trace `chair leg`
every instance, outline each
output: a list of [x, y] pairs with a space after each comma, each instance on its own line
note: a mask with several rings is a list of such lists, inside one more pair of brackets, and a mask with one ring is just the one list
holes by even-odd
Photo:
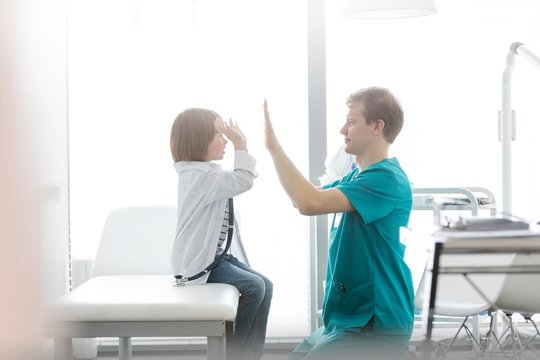
[[[500, 341], [495, 330], [495, 325], [497, 313], [489, 312], [490, 319], [490, 323], [489, 328], [484, 337], [484, 341], [480, 348], [482, 353], [492, 353], [494, 346], [490, 343], [494, 340], [504, 356], [506, 357], [506, 354], [504, 350], [503, 346]], [[501, 339], [504, 334], [501, 335]]]
[[466, 332], [467, 337], [472, 341], [473, 345], [473, 350], [476, 352], [481, 349], [481, 345], [476, 338], [474, 334], [465, 323], [467, 322], [469, 318], [467, 315], [463, 321], [453, 338], [448, 346], [439, 359], [444, 360], [447, 356], [450, 351], [450, 350], [454, 343], [457, 339], [462, 329]]
[[528, 340], [526, 344], [519, 344], [521, 345], [520, 349], [520, 353], [523, 353], [527, 348], [535, 339], [535, 338], [540, 336], [540, 332], [538, 327], [534, 320], [532, 319], [532, 315], [526, 314], [522, 314], [527, 322], [533, 323], [532, 324], [535, 329], [536, 333]]
[[118, 356], [119, 360], [131, 360], [132, 358], [132, 353], [131, 338], [129, 337], [120, 337], [119, 340], [119, 344], [118, 349], [119, 353]]
[[516, 344], [519, 344], [520, 350], [522, 347], [522, 345], [517, 332], [514, 327], [513, 320], [512, 316], [510, 314], [509, 319], [509, 324], [511, 341], [512, 351], [514, 358], [517, 357], [518, 351]]
[[56, 360], [73, 360], [73, 351], [72, 338], [55, 338], [53, 346], [54, 358]]
[[207, 336], [207, 354], [208, 360], [226, 360], [226, 341], [224, 336]]

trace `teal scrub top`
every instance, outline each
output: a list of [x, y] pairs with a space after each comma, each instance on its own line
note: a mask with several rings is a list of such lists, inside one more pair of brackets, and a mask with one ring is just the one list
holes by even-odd
[[407, 226], [412, 206], [412, 193], [409, 181], [396, 158], [388, 158], [361, 171], [357, 168], [340, 180], [326, 186], [324, 188], [338, 188], [348, 199], [356, 210], [342, 214], [337, 228], [332, 227], [329, 242], [327, 273], [327, 280], [323, 305], [323, 321], [327, 331], [358, 329], [369, 323], [375, 333], [393, 335], [407, 335], [412, 333], [414, 318], [414, 292], [410, 270], [403, 259], [405, 247], [400, 243], [399, 232], [400, 227]]

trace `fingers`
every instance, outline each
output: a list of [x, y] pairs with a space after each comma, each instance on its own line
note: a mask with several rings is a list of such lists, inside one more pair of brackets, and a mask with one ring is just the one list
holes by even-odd
[[263, 104], [264, 109], [264, 113], [265, 121], [270, 121], [269, 113], [268, 108], [267, 100], [265, 98], [264, 101], [264, 106]]
[[270, 120], [270, 117], [268, 109], [268, 104], [266, 98], [263, 105], [264, 109], [265, 125], [265, 145], [267, 149], [272, 153], [275, 149], [279, 148], [279, 143], [274, 132], [272, 124]]
[[264, 99], [264, 103], [263, 107], [264, 107], [265, 126], [267, 131], [273, 131], [272, 122], [271, 124], [268, 108], [268, 104], [266, 99]]
[[245, 136], [240, 128], [236, 122], [232, 121], [231, 117], [230, 119], [229, 117], [229, 121], [227, 125], [227, 128], [231, 131], [235, 133], [245, 140]]
[[228, 126], [231, 127], [238, 128], [238, 127], [237, 123], [232, 121], [232, 118], [229, 118], [229, 122]]

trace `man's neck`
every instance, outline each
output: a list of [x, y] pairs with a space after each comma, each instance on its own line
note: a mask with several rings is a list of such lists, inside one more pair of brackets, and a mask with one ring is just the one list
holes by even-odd
[[388, 146], [386, 146], [373, 152], [356, 156], [356, 160], [358, 165], [361, 170], [365, 169], [374, 164], [384, 160], [384, 159], [388, 158]]

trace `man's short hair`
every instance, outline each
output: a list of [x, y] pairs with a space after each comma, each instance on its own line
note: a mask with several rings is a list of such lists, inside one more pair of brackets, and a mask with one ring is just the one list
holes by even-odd
[[347, 98], [346, 103], [349, 107], [356, 102], [360, 102], [364, 107], [363, 115], [367, 123], [369, 124], [379, 119], [383, 120], [385, 124], [383, 131], [383, 136], [386, 141], [393, 143], [395, 139], [402, 129], [404, 120], [403, 110], [400, 103], [388, 89], [380, 87], [368, 87], [356, 91]]

